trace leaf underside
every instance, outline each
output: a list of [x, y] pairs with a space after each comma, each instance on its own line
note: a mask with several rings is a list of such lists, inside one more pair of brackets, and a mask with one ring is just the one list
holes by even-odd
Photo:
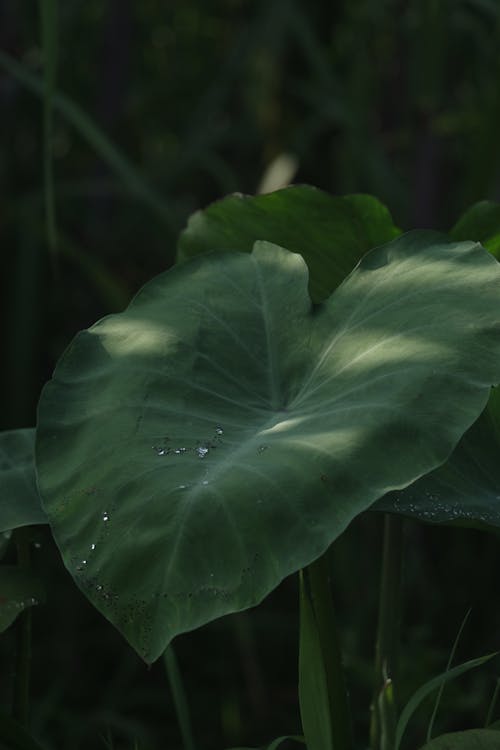
[[[500, 407], [500, 391], [497, 387], [492, 391], [486, 408], [475, 424], [464, 436], [446, 464], [423, 478], [402, 492], [390, 494], [377, 502], [373, 509], [398, 514], [431, 523], [468, 526], [498, 532], [500, 525]], [[500, 204], [489, 201], [482, 201], [469, 208], [449, 233], [454, 240], [479, 240], [498, 259], [500, 252]]]
[[373, 506], [373, 510], [400, 514], [413, 519], [430, 523], [473, 527], [479, 529], [500, 531], [500, 388], [494, 388], [491, 393], [487, 406], [479, 418], [463, 437], [455, 450], [445, 464], [401, 491], [389, 493]]

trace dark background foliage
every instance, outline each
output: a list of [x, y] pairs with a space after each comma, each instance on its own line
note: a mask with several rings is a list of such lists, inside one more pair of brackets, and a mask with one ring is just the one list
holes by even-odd
[[[314, 184], [333, 193], [369, 192], [386, 202], [401, 228], [426, 227], [445, 229], [475, 200], [500, 198], [500, 4], [493, 0], [371, 0], [301, 3], [296, 0], [107, 0], [71, 0], [60, 4], [53, 31], [57, 42], [57, 88], [82, 110], [56, 109], [49, 146], [54, 165], [57, 242], [49, 252], [44, 207], [42, 100], [26, 86], [25, 74], [42, 81], [44, 63], [55, 50], [43, 46], [36, 4], [0, 0], [0, 240], [2, 251], [2, 308], [1, 427], [33, 426], [38, 395], [60, 354], [77, 330], [122, 307], [148, 278], [173, 264], [177, 237], [191, 212], [232, 191], [257, 192], [270, 165], [288, 164], [290, 180]], [[132, 747], [136, 738], [143, 749], [181, 747], [172, 704], [161, 663], [148, 671], [106, 622], [92, 610], [62, 571], [51, 538], [43, 531], [36, 561], [51, 581], [47, 606], [35, 613], [32, 724], [49, 748]], [[288, 579], [258, 610], [221, 620], [176, 642], [200, 747], [209, 750], [236, 744], [258, 744], [282, 733], [300, 731], [296, 693], [297, 583]], [[474, 611], [459, 650], [463, 659], [500, 647], [497, 596], [498, 541], [480, 533], [407, 525], [406, 591], [403, 618], [402, 697], [444, 668], [457, 628], [471, 603]], [[367, 731], [380, 550], [380, 519], [370, 515], [357, 521], [334, 547], [334, 585], [360, 749]], [[439, 724], [442, 730], [481, 724], [494, 686], [494, 668], [470, 676], [447, 690]], [[0, 644], [3, 676], [12, 671], [13, 631]], [[422, 741], [429, 705], [415, 723], [415, 742]], [[109, 141], [92, 138], [92, 121]], [[7, 705], [10, 698], [6, 679], [0, 695]]]

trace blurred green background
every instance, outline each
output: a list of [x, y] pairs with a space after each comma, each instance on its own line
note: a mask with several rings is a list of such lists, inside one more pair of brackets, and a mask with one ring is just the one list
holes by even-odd
[[[1, 428], [33, 426], [40, 389], [75, 332], [105, 314], [121, 310], [145, 280], [174, 263], [176, 239], [191, 212], [232, 191], [252, 193], [287, 180], [314, 184], [332, 193], [369, 192], [387, 204], [401, 228], [426, 227], [446, 230], [473, 201], [500, 198], [500, 3], [495, 0], [371, 0], [301, 3], [296, 0], [72, 0], [34, 3], [0, 0], [0, 242], [2, 250], [2, 307]], [[136, 738], [142, 749], [181, 748], [171, 697], [161, 663], [148, 670], [103, 619], [89, 607], [62, 569], [50, 537], [43, 531], [37, 562], [52, 583], [47, 605], [35, 612], [32, 725], [51, 749], [132, 748]], [[256, 744], [300, 729], [296, 692], [297, 582], [289, 579], [257, 610], [220, 621], [176, 641], [200, 750]], [[459, 650], [463, 659], [500, 647], [497, 569], [500, 557], [498, 540], [480, 533], [411, 525], [407, 527], [406, 600], [403, 620], [402, 697], [443, 668], [461, 620], [472, 603], [473, 613]], [[366, 745], [380, 550], [380, 519], [369, 515], [356, 521], [334, 548], [334, 582], [360, 750]], [[483, 722], [496, 677], [494, 665], [447, 689], [438, 729], [466, 728]], [[55, 241], [46, 229], [44, 159], [53, 166]], [[43, 79], [51, 70], [58, 94], [44, 130]], [[1, 673], [11, 674], [14, 634], [9, 631], [0, 643]], [[413, 729], [416, 744], [423, 739], [430, 703]], [[9, 702], [8, 678], [0, 687], [0, 699]]]

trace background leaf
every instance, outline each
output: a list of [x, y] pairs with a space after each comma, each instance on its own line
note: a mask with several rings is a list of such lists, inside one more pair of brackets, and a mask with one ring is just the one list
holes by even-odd
[[14, 529], [22, 526], [48, 523], [41, 506], [39, 495], [36, 485], [34, 455], [35, 429], [20, 429], [9, 431], [0, 432], [0, 532]]
[[383, 497], [373, 506], [373, 510], [396, 513], [412, 518], [433, 523], [464, 525], [497, 531], [500, 527], [500, 388], [493, 388], [486, 409], [463, 437], [454, 452], [445, 464], [405, 489]]
[[0, 570], [0, 633], [6, 630], [14, 621], [17, 617], [29, 607], [34, 606], [44, 601], [45, 597], [43, 586], [38, 578], [31, 572], [15, 566], [1, 565]]
[[37, 446], [39, 488], [66, 565], [89, 599], [113, 622], [148, 662], [160, 656], [171, 638], [215, 618], [256, 604], [286, 576], [316, 559], [359, 513], [390, 489], [404, 486], [444, 461], [485, 404], [491, 382], [500, 376], [497, 318], [500, 269], [488, 253], [474, 243], [452, 244], [431, 233], [416, 231], [368, 254], [325, 304], [313, 309], [307, 293], [307, 269], [301, 257], [268, 243], [257, 243], [253, 253], [212, 254], [179, 266], [148, 283], [123, 314], [108, 317], [75, 337], [40, 398]]
[[265, 195], [253, 196], [233, 195], [216, 202], [192, 216], [180, 238], [178, 246], [178, 260], [183, 260], [212, 250], [251, 251], [255, 241], [266, 240], [301, 254], [308, 265], [310, 277], [310, 291], [313, 301], [323, 300], [340, 284], [366, 252], [393, 239], [399, 232], [386, 208], [377, 199], [367, 195], [336, 197], [310, 186], [293, 186]]
[[467, 210], [450, 231], [450, 236], [456, 240], [473, 240], [481, 242], [494, 256], [498, 258], [500, 253], [500, 204], [487, 200], [476, 203]]

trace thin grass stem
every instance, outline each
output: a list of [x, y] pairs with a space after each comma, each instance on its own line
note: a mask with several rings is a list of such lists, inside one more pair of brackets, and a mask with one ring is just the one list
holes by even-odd
[[[16, 655], [13, 700], [13, 718], [26, 727], [28, 726], [29, 718], [31, 663], [31, 648], [32, 614], [30, 607], [18, 617], [16, 625]], [[19, 568], [29, 570], [31, 563], [30, 538], [28, 528], [21, 528], [16, 531], [16, 543]]]
[[[466, 613], [463, 619], [454, 642], [450, 653], [445, 671], [449, 672], [452, 663], [454, 659], [455, 655], [462, 633], [472, 610], [470, 608]], [[440, 686], [429, 722], [427, 733], [426, 742], [431, 742], [433, 727], [445, 685], [444, 681]]]
[[193, 733], [188, 704], [182, 679], [177, 660], [172, 644], [170, 644], [165, 651], [163, 655], [163, 659], [173, 699], [178, 722], [184, 746], [184, 750], [196, 750], [196, 746]]
[[397, 670], [401, 600], [402, 554], [402, 519], [387, 513], [384, 518], [383, 547], [375, 661], [375, 685], [370, 726], [370, 745], [372, 750], [393, 750], [397, 717]]
[[56, 84], [57, 66], [57, 0], [39, 0], [41, 27], [41, 37], [44, 63], [43, 72], [43, 157], [44, 193], [46, 220], [47, 243], [54, 271], [56, 267], [57, 241], [55, 201], [55, 188], [52, 149], [53, 135], [53, 102]]

